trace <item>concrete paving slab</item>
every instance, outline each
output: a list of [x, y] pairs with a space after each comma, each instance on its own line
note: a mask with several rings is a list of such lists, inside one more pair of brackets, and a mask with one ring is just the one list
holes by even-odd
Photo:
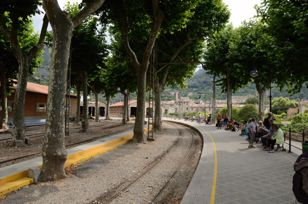
[[[181, 203], [198, 204], [226, 204], [239, 204], [243, 203], [248, 204], [257, 204], [261, 203], [265, 204], [284, 203], [292, 204], [297, 203], [292, 191], [293, 166], [298, 154], [283, 152], [268, 153], [259, 145], [253, 149], [248, 149], [248, 142], [236, 132], [232, 132], [223, 130], [218, 130], [213, 126], [207, 126], [204, 124], [193, 123], [181, 120], [192, 125], [200, 130], [205, 137], [203, 152], [195, 174], [187, 190]], [[213, 189], [213, 182], [215, 175], [213, 164], [213, 158], [214, 152], [213, 143], [216, 143], [216, 149], [218, 166], [217, 171], [217, 183]], [[211, 135], [214, 141], [208, 139]], [[215, 192], [210, 194], [214, 190]]]

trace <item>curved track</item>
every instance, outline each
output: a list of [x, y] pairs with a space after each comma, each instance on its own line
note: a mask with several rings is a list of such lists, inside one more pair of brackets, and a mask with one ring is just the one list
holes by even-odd
[[175, 134], [177, 138], [170, 147], [159, 155], [148, 165], [143, 168], [141, 172], [137, 173], [106, 192], [91, 202], [92, 204], [107, 203], [121, 203], [121, 197], [125, 197], [125, 193], [129, 192], [131, 188], [142, 183], [146, 183], [146, 180], [152, 177], [156, 172], [161, 170], [162, 163], [170, 162], [170, 158], [175, 158], [174, 155], [181, 155], [181, 158], [175, 159], [171, 162], [175, 162], [174, 166], [168, 170], [167, 178], [164, 178], [164, 183], [155, 191], [154, 195], [150, 199], [152, 203], [178, 203], [182, 198], [198, 163], [199, 158], [202, 145], [201, 138], [197, 132], [185, 126], [168, 122], [170, 124], [176, 128], [177, 133]]

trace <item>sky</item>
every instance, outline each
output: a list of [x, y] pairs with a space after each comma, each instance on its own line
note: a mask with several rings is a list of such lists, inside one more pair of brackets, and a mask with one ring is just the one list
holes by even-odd
[[[223, 0], [226, 5], [227, 5], [231, 12], [230, 21], [234, 27], [238, 27], [243, 21], [247, 20], [257, 14], [254, 8], [255, 4], [260, 4], [262, 0]], [[39, 32], [41, 27], [42, 21], [42, 15], [40, 16], [38, 15], [33, 18], [35, 30]], [[62, 9], [68, 0], [58, 0], [60, 6], [61, 6]], [[70, 2], [81, 2], [81, 0], [70, 0]]]
[[238, 27], [243, 21], [248, 20], [255, 15], [256, 15], [256, 11], [254, 8], [254, 7], [257, 3], [259, 5], [263, 1], [259, 0], [223, 0], [225, 4], [229, 7], [229, 9], [231, 12], [230, 21], [234, 27]]

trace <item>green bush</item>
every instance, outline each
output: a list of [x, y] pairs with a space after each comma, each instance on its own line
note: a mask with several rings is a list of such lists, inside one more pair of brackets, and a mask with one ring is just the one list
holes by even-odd
[[297, 132], [301, 132], [305, 129], [308, 129], [308, 113], [301, 113], [297, 115], [292, 118], [290, 126], [292, 130], [292, 131]]
[[251, 97], [247, 99], [246, 98], [245, 104], [254, 104], [255, 105], [259, 103], [259, 101], [258, 97]]
[[258, 115], [257, 108], [254, 106], [256, 105], [248, 104], [244, 106], [239, 110], [238, 114], [239, 120], [246, 121], [247, 121], [251, 118], [253, 118], [258, 119]]
[[272, 102], [272, 108], [274, 113], [282, 114], [280, 113], [284, 112], [288, 112], [286, 111], [290, 108], [294, 108], [298, 106], [298, 102], [296, 100], [292, 100], [288, 98], [282, 97], [276, 97], [278, 98], [274, 98]]
[[[232, 108], [232, 119], [233, 119], [237, 121], [239, 120], [239, 115], [238, 117], [239, 109], [237, 108]], [[223, 116], [227, 114], [228, 113], [227, 108], [223, 108], [219, 110], [219, 113]]]

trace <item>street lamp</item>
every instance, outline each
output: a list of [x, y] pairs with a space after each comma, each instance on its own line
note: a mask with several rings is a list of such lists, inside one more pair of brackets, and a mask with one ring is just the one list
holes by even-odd
[[250, 71], [250, 75], [253, 79], [254, 78], [258, 76], [258, 70], [256, 68], [252, 68], [254, 69]]

